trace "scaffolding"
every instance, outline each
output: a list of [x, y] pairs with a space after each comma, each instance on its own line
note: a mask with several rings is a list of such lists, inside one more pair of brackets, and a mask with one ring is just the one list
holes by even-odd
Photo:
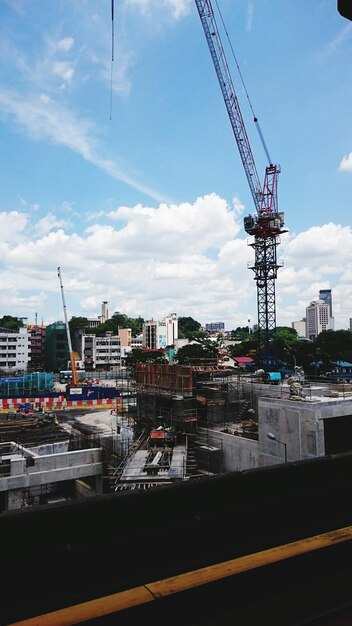
[[24, 374], [23, 376], [11, 377], [6, 377], [0, 378], [0, 397], [4, 398], [19, 397], [35, 397], [36, 393], [48, 392], [49, 393], [54, 391], [54, 374], [50, 372], [35, 372], [28, 374]]

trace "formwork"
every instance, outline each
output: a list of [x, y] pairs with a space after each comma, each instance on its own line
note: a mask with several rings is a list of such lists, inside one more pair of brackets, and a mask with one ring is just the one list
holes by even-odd
[[138, 364], [136, 368], [136, 380], [138, 421], [146, 426], [163, 421], [174, 425], [181, 424], [183, 430], [193, 430], [197, 423], [210, 426], [214, 424], [231, 422], [243, 419], [243, 410], [247, 404], [241, 396], [239, 379], [233, 376], [231, 371], [221, 369], [214, 365], [187, 366], [172, 364]]

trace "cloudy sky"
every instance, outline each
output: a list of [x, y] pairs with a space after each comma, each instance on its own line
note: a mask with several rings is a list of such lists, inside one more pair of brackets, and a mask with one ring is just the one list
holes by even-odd
[[[2, 152], [0, 172], [0, 315], [9, 314], [49, 323], [63, 318], [57, 267], [61, 267], [68, 315], [100, 315], [101, 301], [108, 300], [110, 316], [116, 310], [128, 315], [161, 318], [171, 312], [196, 318], [202, 323], [224, 321], [228, 329], [256, 321], [256, 284], [247, 264], [254, 256], [243, 228], [243, 217], [254, 210], [252, 201], [194, 0], [115, 0], [114, 59], [112, 63], [111, 0], [0, 0], [0, 121]], [[352, 23], [340, 17], [332, 0], [217, 0], [273, 161], [280, 164], [279, 209], [285, 212], [288, 234], [282, 236], [278, 252], [284, 264], [277, 281], [277, 323], [284, 326], [303, 317], [310, 300], [317, 299], [320, 288], [332, 288], [335, 328], [347, 328], [352, 312], [352, 243], [351, 220], [352, 178]], [[264, 176], [266, 162], [230, 50], [226, 50], [261, 181]]]

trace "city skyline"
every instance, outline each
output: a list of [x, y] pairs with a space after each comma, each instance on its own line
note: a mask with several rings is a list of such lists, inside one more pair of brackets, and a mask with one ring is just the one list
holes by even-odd
[[[69, 316], [93, 316], [106, 298], [111, 312], [120, 311], [128, 315], [161, 319], [175, 309], [180, 317], [190, 315], [203, 324], [221, 319], [228, 328], [257, 323], [255, 280], [246, 265], [255, 258], [243, 228], [243, 216], [253, 212], [252, 201], [193, 0], [126, 0], [115, 7], [115, 52], [111, 78], [111, 26], [110, 1], [64, 2], [52, 5], [49, 12], [45, 0], [30, 3], [19, 0], [7, 0], [0, 6], [1, 38], [0, 120], [5, 158], [1, 171], [2, 198], [0, 208], [2, 235], [0, 313], [42, 320], [47, 324], [63, 317], [56, 267], [61, 266]], [[279, 209], [285, 212], [288, 232], [277, 250], [284, 263], [276, 281], [277, 324], [290, 326], [322, 289], [333, 289], [335, 328], [347, 328], [352, 313], [350, 200], [352, 188], [352, 145], [346, 129], [352, 92], [351, 70], [352, 24], [339, 16], [335, 5], [327, 0], [309, 5], [284, 0], [265, 6], [258, 0], [234, 2], [222, 0], [221, 9], [273, 160], [283, 167], [279, 182]], [[266, 164], [235, 68], [231, 68], [261, 181]]]

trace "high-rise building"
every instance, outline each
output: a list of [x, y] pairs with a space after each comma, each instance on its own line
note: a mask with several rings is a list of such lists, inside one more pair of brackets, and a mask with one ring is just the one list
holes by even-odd
[[150, 320], [144, 323], [143, 328], [143, 347], [150, 349], [158, 349], [173, 345], [178, 338], [178, 318], [176, 314], [172, 313], [162, 321]]
[[332, 308], [332, 290], [330, 289], [321, 289], [319, 292], [319, 299], [325, 302], [329, 307], [329, 311], [330, 317], [333, 317]]
[[214, 332], [221, 332], [225, 330], [225, 326], [224, 322], [213, 322], [211, 323], [206, 323], [205, 325], [205, 329], [206, 331], [211, 333]]
[[331, 329], [331, 323], [332, 319], [330, 316], [329, 305], [325, 302], [320, 299], [315, 301], [312, 301], [306, 309], [306, 337], [311, 340], [315, 340], [320, 333], [326, 330]]
[[330, 316], [329, 327], [330, 329], [334, 329], [334, 322], [332, 306], [332, 290], [330, 289], [321, 289], [319, 292], [319, 299], [326, 303], [328, 305], [329, 309], [329, 318]]

